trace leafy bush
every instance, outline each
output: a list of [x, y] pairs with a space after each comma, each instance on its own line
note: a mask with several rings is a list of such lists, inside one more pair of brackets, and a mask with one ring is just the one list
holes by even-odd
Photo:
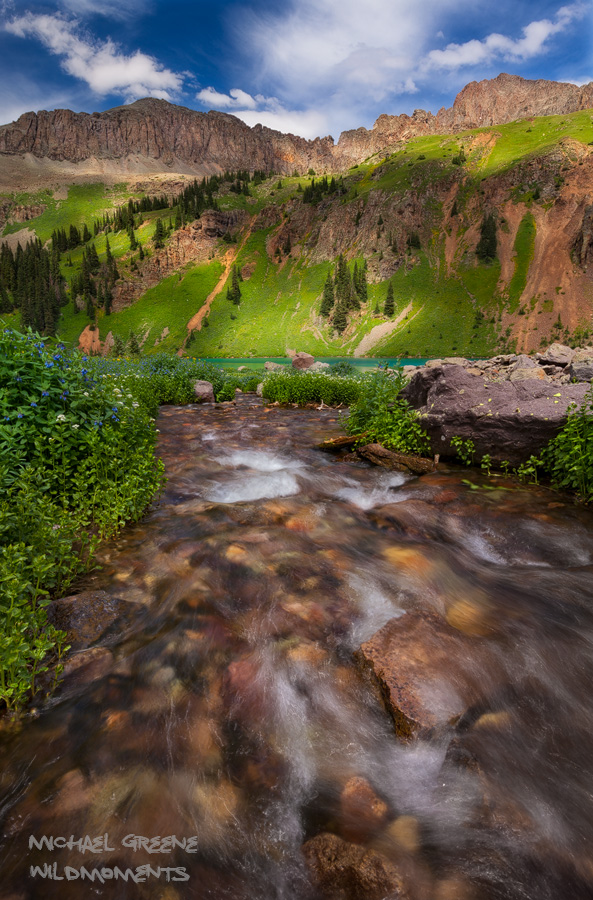
[[377, 442], [389, 449], [405, 453], [423, 454], [429, 451], [429, 441], [421, 426], [417, 413], [398, 395], [405, 384], [405, 379], [399, 371], [383, 370], [366, 378], [361, 384], [361, 390], [357, 401], [352, 405], [346, 427], [350, 434], [364, 434], [364, 443]]
[[45, 609], [51, 593], [60, 594], [89, 563], [99, 540], [115, 533], [126, 521], [138, 519], [162, 483], [162, 464], [153, 457], [156, 438], [154, 422], [144, 405], [110, 379], [96, 379], [85, 356], [65, 353], [62, 346], [50, 350], [36, 334], [0, 331], [0, 625], [0, 699], [9, 707], [19, 706], [35, 688], [36, 675], [47, 667], [44, 660], [50, 650], [61, 655], [64, 635], [48, 626]]
[[542, 453], [542, 461], [553, 482], [560, 487], [574, 491], [587, 501], [593, 500], [593, 385], [587, 393], [581, 408], [573, 406], [569, 411], [566, 425]]
[[360, 384], [355, 380], [317, 373], [297, 372], [276, 372], [269, 375], [264, 382], [263, 397], [271, 402], [306, 404], [323, 402], [329, 406], [336, 406], [340, 405], [349, 406], [358, 398], [360, 390]]
[[356, 370], [354, 366], [350, 363], [343, 360], [331, 365], [331, 376], [350, 377], [356, 375]]

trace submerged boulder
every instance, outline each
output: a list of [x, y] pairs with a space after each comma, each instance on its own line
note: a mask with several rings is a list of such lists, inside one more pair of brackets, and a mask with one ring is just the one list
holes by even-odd
[[392, 900], [403, 900], [408, 896], [404, 889], [401, 875], [391, 861], [380, 853], [343, 840], [334, 834], [323, 833], [316, 836], [303, 845], [303, 852], [308, 866], [320, 889], [322, 896], [331, 900], [383, 900], [386, 896]]
[[537, 369], [533, 370], [537, 377], [528, 377], [529, 367], [522, 367], [521, 380], [493, 382], [469, 372], [459, 365], [443, 365], [421, 369], [403, 390], [402, 395], [420, 414], [423, 426], [430, 438], [432, 452], [441, 455], [455, 455], [451, 440], [455, 437], [474, 442], [477, 458], [488, 453], [496, 464], [506, 461], [515, 466], [538, 452], [556, 435], [566, 422], [568, 409], [572, 404], [581, 405], [589, 387], [587, 383], [573, 384], [561, 384], [543, 381]]

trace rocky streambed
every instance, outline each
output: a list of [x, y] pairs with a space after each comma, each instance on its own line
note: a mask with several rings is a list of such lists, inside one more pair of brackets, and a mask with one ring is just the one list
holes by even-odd
[[382, 900], [553, 900], [593, 896], [593, 759], [590, 753], [593, 625], [593, 515], [556, 493], [473, 472], [446, 468], [415, 478], [315, 450], [323, 439], [342, 432], [336, 411], [270, 408], [248, 395], [233, 406], [164, 407], [159, 417], [160, 446], [169, 478], [164, 495], [144, 520], [102, 551], [101, 569], [88, 578], [81, 594], [54, 606], [55, 621], [72, 628], [73, 646], [61, 691], [37, 717], [0, 732], [0, 898], [232, 898], [236, 900]]

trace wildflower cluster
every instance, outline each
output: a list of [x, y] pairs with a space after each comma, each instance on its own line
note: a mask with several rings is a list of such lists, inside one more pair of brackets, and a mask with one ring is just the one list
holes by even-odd
[[49, 651], [60, 654], [62, 636], [47, 624], [45, 609], [51, 595], [63, 593], [76, 575], [90, 563], [97, 542], [118, 530], [128, 520], [138, 520], [162, 482], [162, 464], [153, 456], [156, 437], [153, 418], [130, 392], [96, 379], [85, 356], [46, 345], [36, 334], [0, 330], [0, 700], [8, 706], [19, 706], [35, 689], [36, 675], [46, 667], [44, 660]]

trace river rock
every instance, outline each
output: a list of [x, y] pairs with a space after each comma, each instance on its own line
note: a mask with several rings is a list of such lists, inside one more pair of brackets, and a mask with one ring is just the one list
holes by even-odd
[[331, 369], [331, 364], [319, 361], [315, 361], [308, 369], [308, 371], [314, 373], [326, 372]]
[[588, 386], [584, 384], [549, 384], [533, 378], [517, 382], [505, 381], [497, 383], [469, 373], [461, 367], [444, 365], [419, 371], [403, 390], [402, 395], [420, 414], [422, 423], [431, 440], [432, 453], [455, 455], [451, 440], [455, 436], [474, 442], [477, 459], [488, 453], [494, 462], [508, 461], [512, 465], [520, 464], [532, 454], [536, 454], [553, 438], [566, 422], [567, 411], [571, 403], [582, 404]]
[[89, 591], [52, 601], [47, 608], [48, 621], [58, 629], [66, 632], [66, 642], [70, 644], [72, 651], [87, 647], [101, 637], [117, 621], [130, 615], [130, 603], [113, 597], [103, 590]]
[[440, 617], [429, 611], [417, 610], [391, 620], [368, 641], [361, 646], [358, 656], [378, 680], [384, 700], [393, 719], [398, 736], [406, 740], [420, 732], [444, 726], [456, 719], [479, 698], [479, 672], [474, 669], [474, 658], [479, 656], [478, 643], [475, 638], [469, 637], [448, 624]]
[[304, 352], [298, 352], [292, 359], [292, 368], [303, 370], [308, 369], [315, 364], [315, 358], [311, 354]]
[[273, 362], [274, 361], [266, 361], [264, 364], [264, 371], [283, 371], [287, 368], [285, 365]]
[[401, 875], [393, 864], [383, 855], [373, 850], [367, 850], [362, 846], [344, 841], [336, 835], [328, 833], [321, 833], [303, 845], [303, 853], [308, 866], [319, 886], [322, 894], [328, 900], [383, 900], [386, 896], [391, 900], [405, 900], [408, 896], [404, 889]]
[[373, 788], [364, 777], [354, 776], [348, 780], [340, 795], [340, 809], [341, 831], [347, 840], [362, 843], [369, 840], [385, 826], [388, 816], [388, 805], [378, 797]]
[[213, 386], [210, 382], [203, 380], [199, 380], [194, 383], [194, 391], [197, 402], [214, 402], [215, 400]]

